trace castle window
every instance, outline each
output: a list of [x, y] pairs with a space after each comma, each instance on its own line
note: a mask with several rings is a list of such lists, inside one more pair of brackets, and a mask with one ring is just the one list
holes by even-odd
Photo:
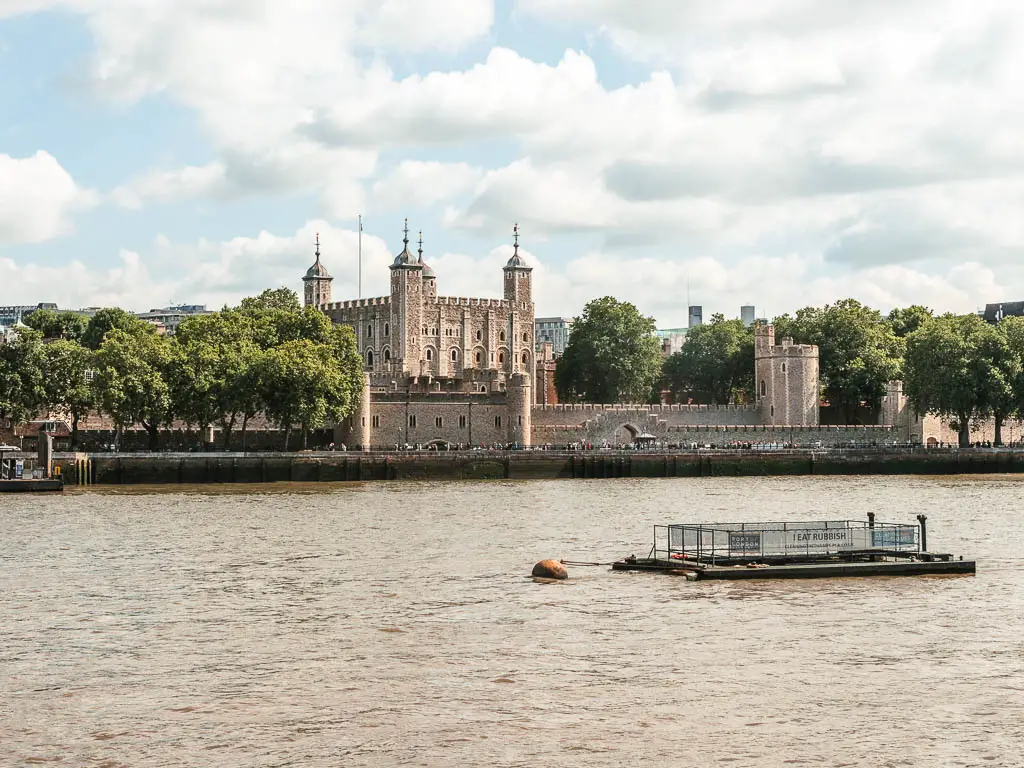
[[443, 426], [443, 419], [441, 416], [437, 416], [436, 418], [435, 416], [435, 427], [440, 428]]
[[503, 364], [505, 361], [505, 356], [503, 352], [499, 352], [498, 356], [498, 360], [499, 364]]
[[366, 330], [366, 334], [368, 338], [372, 338], [373, 334], [373, 330], [372, 325], [368, 325]]
[[428, 330], [426, 326], [423, 326], [422, 331], [422, 335], [427, 335], [427, 330]]
[[482, 340], [482, 331], [478, 330], [476, 332], [476, 340], [478, 341]]
[[518, 425], [521, 426], [522, 426], [522, 417], [521, 415], [517, 417], [518, 419]]
[[479, 364], [482, 362], [482, 353], [478, 351], [475, 356], [476, 363]]
[[373, 415], [372, 418], [372, 425], [375, 429], [380, 427], [380, 416], [378, 415]]
[[389, 332], [390, 328], [389, 323], [385, 323], [384, 326], [384, 336], [387, 337], [389, 336]]
[[487, 388], [486, 385], [481, 385], [480, 387], [480, 391], [481, 393], [485, 393], [487, 392]]
[[458, 361], [458, 350], [456, 349], [452, 349], [451, 352], [451, 359], [454, 363]]
[[760, 383], [760, 394], [762, 397], [766, 396], [766, 383], [763, 379]]
[[409, 427], [414, 428], [417, 426], [417, 419], [416, 415], [415, 415], [410, 414], [408, 418], [409, 420]]
[[499, 340], [503, 342], [506, 340], [506, 336], [504, 331], [499, 332]]
[[770, 414], [773, 418], [774, 414], [774, 405], [770, 406]]
[[461, 415], [459, 418], [459, 427], [461, 428], [465, 428], [466, 426], [467, 420], [465, 415]]
[[499, 416], [495, 416], [495, 427], [500, 428], [502, 424], [502, 418], [499, 414]]
[[524, 332], [522, 336], [522, 339], [524, 343], [528, 342], [529, 338], [528, 332]]
[[366, 356], [367, 366], [372, 367], [374, 362], [374, 358], [372, 350], [368, 350]]
[[787, 363], [783, 362], [781, 368], [782, 372], [786, 372], [786, 364]]
[[522, 354], [522, 364], [524, 365], [528, 365], [529, 363], [529, 358], [528, 354], [525, 350]]
[[383, 352], [383, 357], [385, 362], [390, 362], [391, 358], [390, 348], [385, 348]]
[[428, 362], [432, 360], [432, 351], [429, 347], [426, 351], [426, 359]]
[[365, 416], [361, 418], [361, 425], [364, 426], [366, 425], [366, 420]]

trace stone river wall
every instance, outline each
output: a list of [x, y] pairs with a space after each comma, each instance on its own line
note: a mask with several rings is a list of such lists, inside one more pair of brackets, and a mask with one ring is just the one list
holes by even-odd
[[694, 450], [648, 453], [636, 451], [567, 451], [453, 452], [277, 454], [58, 454], [55, 463], [68, 485], [111, 484], [167, 484], [378, 481], [397, 480], [538, 479], [573, 478], [750, 476], [771, 475], [933, 474], [1024, 473], [1024, 451], [988, 450], [928, 450], [912, 449], [829, 451], [805, 450]]

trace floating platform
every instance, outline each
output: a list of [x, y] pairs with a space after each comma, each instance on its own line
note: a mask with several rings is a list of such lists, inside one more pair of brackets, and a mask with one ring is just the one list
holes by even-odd
[[13, 492], [58, 492], [63, 490], [64, 484], [62, 478], [33, 479], [30, 478], [26, 479], [4, 479], [0, 480], [0, 493]]
[[875, 514], [869, 513], [867, 521], [837, 520], [776, 523], [747, 523], [678, 524], [654, 527], [654, 545], [646, 558], [630, 556], [612, 564], [613, 570], [652, 572], [683, 575], [692, 580], [780, 579], [947, 574], [975, 574], [975, 561], [927, 550], [926, 515], [917, 515], [918, 525], [875, 522]]
[[655, 559], [618, 560], [612, 564], [612, 570], [652, 572], [686, 576], [694, 580], [794, 579], [807, 578], [857, 577], [876, 576], [910, 576], [936, 574], [975, 574], [976, 562], [971, 560], [936, 559], [928, 560], [894, 560], [800, 563], [793, 563], [778, 565], [707, 565]]

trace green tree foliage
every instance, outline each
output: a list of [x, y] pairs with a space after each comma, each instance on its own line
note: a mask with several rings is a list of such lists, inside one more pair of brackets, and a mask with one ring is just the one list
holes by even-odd
[[933, 310], [921, 305], [912, 305], [904, 308], [895, 308], [889, 312], [887, 320], [894, 333], [900, 338], [904, 338], [919, 328], [934, 316]]
[[95, 350], [99, 349], [107, 333], [114, 329], [118, 329], [131, 334], [144, 333], [156, 334], [154, 326], [141, 320], [125, 310], [117, 308], [105, 308], [100, 310], [90, 319], [81, 339], [82, 344], [90, 349]]
[[82, 339], [88, 324], [88, 318], [76, 312], [43, 309], [32, 312], [25, 320], [25, 325], [41, 332], [44, 338], [51, 339], [65, 339], [77, 342]]
[[605, 297], [588, 302], [580, 317], [575, 319], [569, 342], [556, 367], [555, 382], [560, 400], [605, 403], [624, 401], [634, 402], [649, 400], [661, 370], [662, 360], [657, 339], [653, 335], [655, 324], [653, 318], [643, 316], [632, 303], [618, 301], [612, 297]]
[[91, 351], [72, 340], [58, 339], [43, 346], [43, 379], [46, 410], [59, 411], [69, 416], [71, 421], [71, 450], [78, 448], [80, 419], [95, 408], [95, 391], [87, 380], [87, 372], [91, 369], [93, 355]]
[[105, 412], [113, 418], [120, 432], [132, 424], [141, 423], [148, 433], [150, 450], [157, 450], [159, 442], [159, 426], [170, 422], [172, 401], [170, 389], [165, 375], [170, 357], [170, 346], [166, 339], [151, 332], [130, 333], [115, 327], [106, 333], [102, 344], [95, 354], [95, 371], [93, 383], [97, 401]]
[[723, 404], [752, 395], [754, 387], [754, 345], [753, 328], [745, 327], [741, 320], [726, 320], [721, 314], [715, 314], [709, 323], [690, 330], [681, 351], [670, 356], [663, 365], [663, 381], [678, 403], [691, 397], [699, 402]]
[[944, 315], [930, 320], [908, 336], [905, 363], [905, 390], [910, 402], [919, 413], [932, 413], [954, 421], [958, 429], [959, 446], [969, 446], [971, 423], [986, 418], [1005, 406], [1008, 391], [1012, 391], [1014, 380], [1019, 378], [1019, 363], [1015, 366], [1007, 334], [988, 324], [976, 315]]
[[887, 382], [900, 377], [903, 343], [879, 312], [863, 305], [853, 299], [846, 299], [822, 308], [808, 307], [799, 310], [794, 318], [784, 315], [774, 320], [776, 339], [789, 336], [797, 343], [818, 345], [819, 349], [819, 369], [825, 395], [831, 405], [841, 408], [847, 423], [854, 423], [856, 410], [862, 404], [877, 410], [885, 394]]
[[287, 450], [289, 432], [294, 424], [302, 426], [304, 448], [309, 429], [320, 426], [329, 420], [338, 421], [350, 415], [358, 403], [362, 380], [361, 363], [351, 329], [339, 328], [330, 343], [320, 343], [307, 339], [290, 340], [266, 352], [260, 360], [258, 381], [266, 413], [285, 433], [283, 449]]
[[30, 329], [21, 329], [16, 338], [7, 344], [0, 344], [0, 418], [9, 419], [15, 422], [23, 422], [36, 417], [45, 406], [46, 395], [44, 387], [43, 358], [43, 347], [41, 333]]
[[257, 312], [269, 310], [278, 310], [291, 313], [297, 313], [301, 311], [301, 306], [297, 293], [289, 288], [283, 287], [275, 289], [267, 289], [255, 297], [244, 298], [240, 303], [238, 309], [243, 312]]

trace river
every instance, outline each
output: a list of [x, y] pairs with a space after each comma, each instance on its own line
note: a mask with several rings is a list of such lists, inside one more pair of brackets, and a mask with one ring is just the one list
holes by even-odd
[[[116, 488], [0, 498], [0, 765], [134, 766], [618, 766], [635, 761], [664, 766], [1024, 766], [1024, 481], [1013, 476], [987, 477], [747, 478]], [[668, 576], [572, 567], [568, 583], [537, 583], [527, 577], [534, 562], [547, 557], [602, 561], [649, 550], [652, 525], [683, 521], [863, 518], [871, 510], [883, 521], [908, 521], [926, 511], [931, 549], [977, 557], [977, 576], [695, 583]]]

